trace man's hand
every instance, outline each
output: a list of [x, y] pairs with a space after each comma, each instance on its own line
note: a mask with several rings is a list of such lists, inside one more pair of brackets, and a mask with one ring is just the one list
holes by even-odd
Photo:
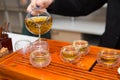
[[27, 10], [27, 12], [30, 12], [37, 7], [40, 7], [40, 10], [43, 10], [47, 8], [53, 1], [54, 0], [31, 0], [31, 2], [28, 7]]

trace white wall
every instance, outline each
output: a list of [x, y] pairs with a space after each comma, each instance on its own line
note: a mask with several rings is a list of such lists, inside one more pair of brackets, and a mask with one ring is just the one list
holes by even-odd
[[53, 19], [53, 27], [54, 29], [63, 30], [73, 31], [83, 33], [98, 35], [102, 35], [103, 31], [104, 33], [105, 26], [105, 22], [106, 16], [105, 18], [106, 14], [106, 7], [105, 9], [104, 7], [94, 12], [87, 16], [73, 17], [68, 17], [57, 15], [52, 15]]

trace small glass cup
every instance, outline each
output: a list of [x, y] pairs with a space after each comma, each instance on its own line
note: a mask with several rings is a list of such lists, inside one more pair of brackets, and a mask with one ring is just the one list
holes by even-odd
[[73, 44], [72, 45], [77, 48], [79, 52], [81, 55], [85, 55], [89, 53], [89, 46], [88, 41], [84, 40], [77, 40], [73, 41]]
[[79, 60], [81, 56], [80, 55], [77, 49], [75, 49], [77, 48], [72, 45], [68, 45], [66, 46], [65, 46], [61, 48], [60, 57], [62, 61], [67, 62], [73, 63]]
[[107, 68], [111, 67], [114, 67], [118, 65], [119, 61], [120, 55], [117, 51], [109, 49], [104, 49], [100, 50], [100, 52], [98, 53], [98, 57], [97, 60], [98, 64], [99, 64], [109, 67]]
[[[29, 53], [31, 49], [30, 49], [32, 45], [32, 42], [28, 40], [25, 39], [19, 40], [15, 42], [15, 49], [17, 51], [17, 50], [20, 50], [19, 52], [23, 54], [23, 57], [26, 57], [28, 52]], [[20, 49], [21, 49], [21, 50]]]
[[35, 67], [40, 68], [45, 67], [49, 65], [51, 61], [51, 54], [50, 56], [48, 45], [46, 41], [38, 41], [34, 43], [33, 42], [32, 49], [32, 50], [30, 54], [30, 63]]

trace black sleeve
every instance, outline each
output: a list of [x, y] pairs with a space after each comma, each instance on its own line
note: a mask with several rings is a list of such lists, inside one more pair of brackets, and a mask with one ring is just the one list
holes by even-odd
[[107, 1], [108, 0], [56, 0], [49, 6], [48, 11], [48, 12], [61, 15], [68, 16], [82, 16], [87, 15], [96, 10], [103, 6]]

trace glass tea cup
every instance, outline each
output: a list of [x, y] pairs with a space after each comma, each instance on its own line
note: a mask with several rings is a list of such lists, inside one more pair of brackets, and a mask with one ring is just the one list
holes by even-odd
[[[20, 52], [21, 54], [23, 54], [24, 59], [27, 56], [27, 53], [29, 53], [31, 49], [31, 46], [32, 46], [32, 42], [28, 40], [25, 39], [22, 39], [15, 42], [15, 45], [14, 46], [15, 46], [15, 49], [17, 51], [17, 50], [20, 50], [19, 52]], [[20, 49], [21, 49], [21, 50]]]
[[79, 52], [81, 55], [85, 55], [89, 53], [89, 46], [88, 41], [84, 40], [77, 40], [73, 41], [73, 44], [72, 45], [77, 48]]
[[67, 62], [73, 63], [79, 60], [81, 56], [80, 55], [77, 49], [75, 49], [77, 48], [72, 45], [68, 45], [63, 47], [62, 46], [60, 53], [60, 57], [62, 61]]
[[30, 54], [30, 63], [35, 67], [36, 67], [40, 68], [45, 67], [49, 65], [51, 61], [51, 56], [49, 52], [49, 48], [47, 42], [45, 41], [38, 41], [34, 43], [33, 42], [32, 49], [32, 50]]
[[107, 49], [103, 49], [99, 51], [101, 52], [98, 53], [98, 57], [97, 60], [98, 64], [100, 64], [104, 66], [107, 66], [109, 68], [110, 67], [114, 67], [118, 65], [119, 61], [120, 55], [116, 50]]

